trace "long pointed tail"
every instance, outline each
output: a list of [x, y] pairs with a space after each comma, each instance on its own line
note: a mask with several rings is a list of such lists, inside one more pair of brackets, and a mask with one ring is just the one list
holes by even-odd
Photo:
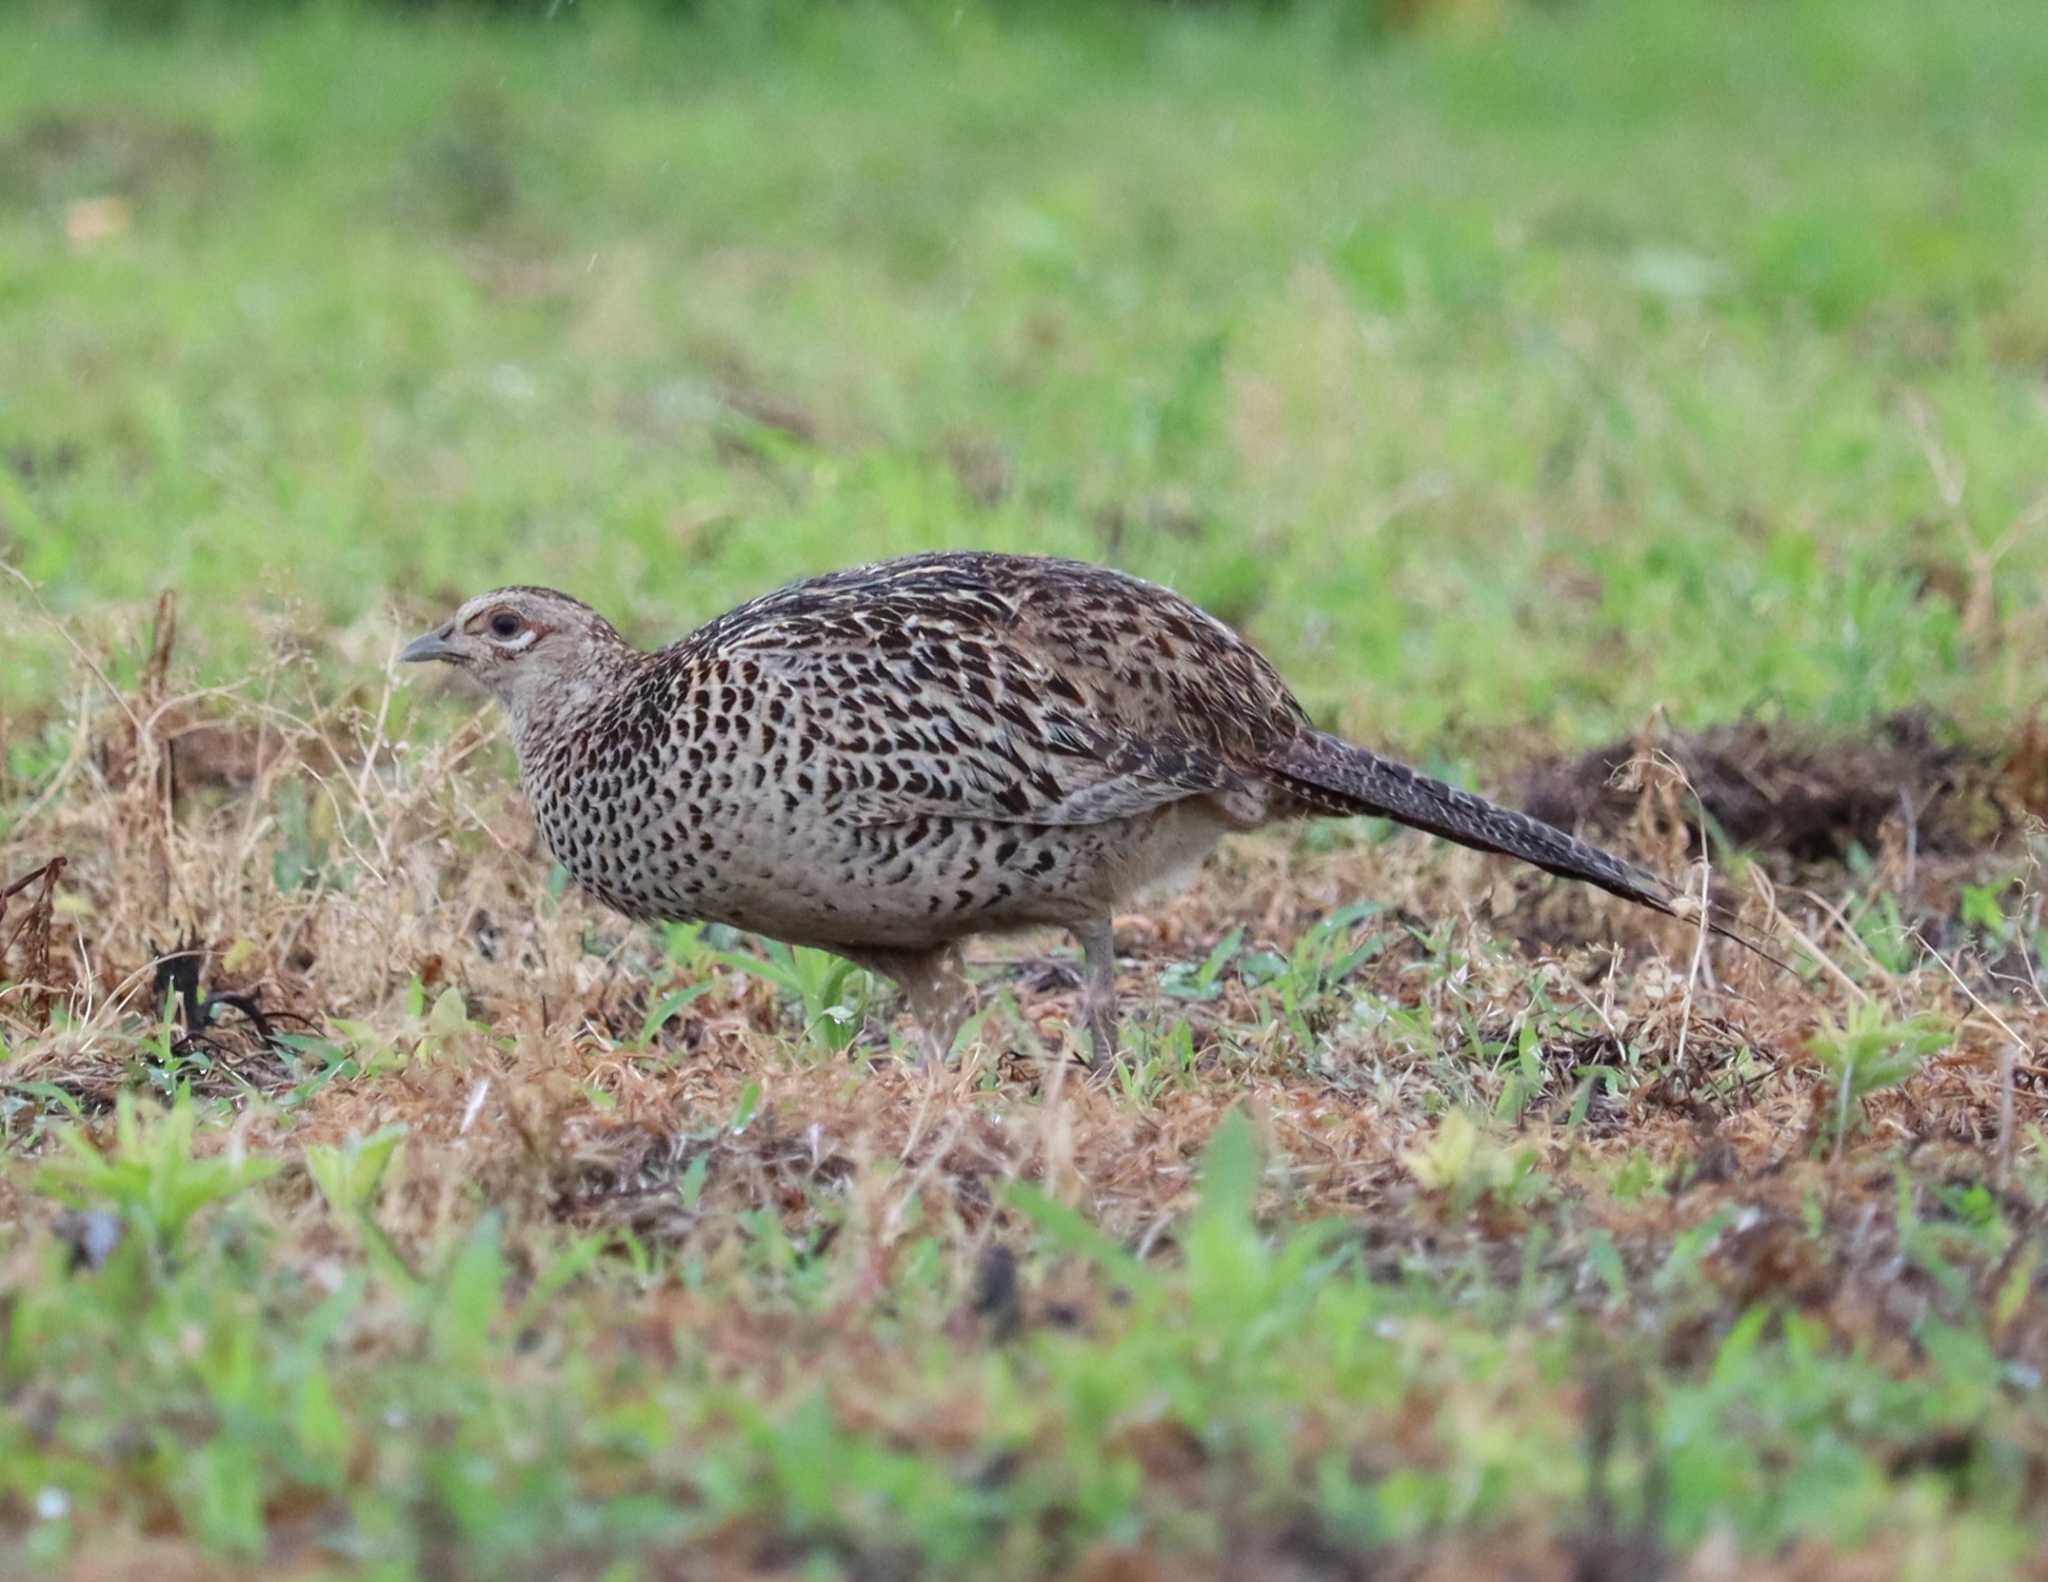
[[[1533, 817], [1503, 807], [1323, 732], [1302, 736], [1266, 764], [1267, 770], [1307, 805], [1334, 814], [1380, 816], [1475, 849], [1512, 857], [1557, 875], [1581, 881], [1665, 915], [1686, 920], [1696, 919], [1700, 904], [1654, 874]], [[1710, 917], [1706, 926], [1790, 972], [1788, 966], [1742, 935]]]

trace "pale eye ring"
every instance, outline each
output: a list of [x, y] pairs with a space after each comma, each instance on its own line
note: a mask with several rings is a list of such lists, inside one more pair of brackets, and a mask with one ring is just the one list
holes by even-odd
[[511, 611], [501, 610], [492, 616], [489, 623], [491, 634], [500, 639], [510, 639], [518, 635], [522, 628], [523, 624], [519, 617]]

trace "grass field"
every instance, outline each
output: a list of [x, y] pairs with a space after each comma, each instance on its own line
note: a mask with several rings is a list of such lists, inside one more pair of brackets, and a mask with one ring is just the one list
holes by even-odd
[[[1381, 38], [1304, 10], [707, 7], [685, 22], [587, 1], [529, 25], [309, 5], [284, 21], [121, 32], [39, 0], [0, 25], [0, 1547], [4, 1576], [504, 1578], [2048, 1578], [2048, 1057], [2038, 830], [2048, 806], [2048, 30], [2017, 0], [1927, 12], [1911, 2], [1446, 4]], [[1104, 1084], [1065, 1060], [1076, 987], [1062, 940], [987, 944], [978, 1036], [938, 1075], [866, 979], [714, 929], [633, 930], [570, 891], [535, 840], [495, 713], [389, 662], [399, 641], [496, 582], [563, 585], [653, 644], [795, 574], [936, 545], [1072, 552], [1171, 582], [1259, 642], [1323, 723], [1571, 823], [1679, 878], [1706, 842], [1715, 884], [1797, 975], [1530, 873], [1365, 822], [1233, 842], [1182, 897], [1118, 920], [1130, 1061]]]

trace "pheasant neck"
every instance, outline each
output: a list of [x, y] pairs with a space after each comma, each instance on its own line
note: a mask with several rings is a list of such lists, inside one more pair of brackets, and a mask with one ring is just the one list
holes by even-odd
[[588, 727], [608, 702], [617, 697], [649, 655], [621, 643], [607, 646], [588, 656], [584, 663], [546, 688], [534, 688], [508, 701], [508, 714], [521, 764], [537, 761], [558, 741]]

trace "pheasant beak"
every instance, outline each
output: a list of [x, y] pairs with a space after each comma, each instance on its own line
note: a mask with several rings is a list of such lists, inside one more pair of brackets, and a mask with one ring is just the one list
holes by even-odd
[[402, 650], [398, 657], [400, 663], [414, 663], [430, 661], [442, 661], [460, 664], [466, 657], [452, 644], [453, 626], [452, 622], [436, 630], [417, 637]]

